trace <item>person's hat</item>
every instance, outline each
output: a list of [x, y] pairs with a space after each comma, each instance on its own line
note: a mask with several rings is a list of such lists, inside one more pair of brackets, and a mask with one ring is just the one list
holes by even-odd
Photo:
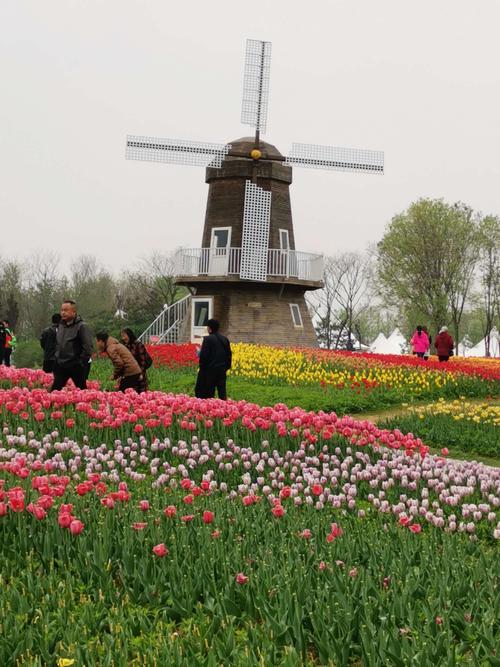
[[446, 326], [442, 326], [439, 332], [439, 333], [443, 333], [448, 331], [448, 327]]

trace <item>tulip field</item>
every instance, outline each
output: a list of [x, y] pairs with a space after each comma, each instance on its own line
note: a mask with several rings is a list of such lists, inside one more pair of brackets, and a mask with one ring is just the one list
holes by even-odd
[[[345, 666], [500, 665], [500, 469], [477, 461], [480, 454], [500, 458], [499, 360], [454, 360], [445, 365], [404, 357], [234, 345], [234, 365], [228, 380], [228, 402], [192, 397], [197, 359], [193, 345], [152, 347], [155, 365], [149, 372], [149, 393], [111, 392], [110, 367], [105, 360], [94, 361], [89, 389], [49, 392], [51, 377], [39, 370], [0, 367], [0, 539], [2, 544], [0, 610], [0, 665], [36, 666], [220, 665]], [[363, 418], [363, 410], [386, 410], [390, 405], [396, 412], [375, 422]], [[456, 446], [467, 455], [458, 460], [448, 454]]]

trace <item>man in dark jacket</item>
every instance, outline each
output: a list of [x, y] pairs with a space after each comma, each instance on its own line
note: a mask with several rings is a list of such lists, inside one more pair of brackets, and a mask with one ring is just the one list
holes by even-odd
[[54, 381], [50, 391], [62, 389], [70, 378], [79, 389], [86, 389], [86, 370], [92, 351], [92, 336], [89, 328], [83, 320], [77, 315], [76, 302], [67, 299], [61, 306], [61, 321], [57, 329], [54, 374]]
[[217, 388], [218, 397], [223, 400], [227, 400], [226, 385], [226, 378], [227, 370], [231, 369], [232, 357], [231, 347], [229, 340], [224, 336], [219, 333], [219, 322], [214, 319], [210, 319], [207, 324], [208, 336], [203, 337], [203, 342], [199, 354], [199, 368], [197, 380], [195, 388], [195, 395], [199, 398], [213, 398]]
[[52, 315], [52, 324], [43, 330], [40, 339], [40, 344], [44, 352], [43, 366], [43, 370], [48, 373], [52, 373], [54, 370], [56, 347], [57, 328], [61, 320], [61, 316], [58, 312]]
[[0, 321], [0, 366], [3, 362], [4, 358], [4, 354], [6, 339], [6, 331], [4, 326], [3, 321]]

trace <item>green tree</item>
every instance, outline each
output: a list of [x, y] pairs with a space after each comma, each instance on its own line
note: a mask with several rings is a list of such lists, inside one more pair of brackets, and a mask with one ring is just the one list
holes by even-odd
[[483, 329], [482, 333], [485, 338], [485, 350], [486, 356], [490, 356], [491, 333], [494, 326], [500, 327], [500, 217], [491, 215], [484, 217], [479, 226], [479, 236], [480, 258], [479, 264], [480, 298]]
[[428, 319], [435, 331], [445, 324], [452, 323], [455, 340], [458, 344], [460, 323], [471, 287], [474, 270], [478, 260], [478, 228], [471, 209], [462, 203], [450, 205], [441, 200], [422, 199], [411, 204], [407, 211], [394, 216], [377, 248], [377, 260], [378, 278], [384, 295], [389, 303], [398, 305], [402, 312], [422, 312]]

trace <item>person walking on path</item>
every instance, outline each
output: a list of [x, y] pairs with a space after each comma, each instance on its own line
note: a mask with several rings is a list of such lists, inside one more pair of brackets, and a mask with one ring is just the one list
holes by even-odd
[[436, 338], [434, 344], [437, 351], [438, 357], [440, 362], [445, 362], [449, 360], [449, 357], [453, 355], [454, 342], [451, 336], [448, 332], [448, 328], [446, 326], [442, 326]]
[[13, 331], [10, 326], [10, 322], [7, 320], [3, 320], [3, 324], [5, 332], [5, 340], [3, 354], [3, 362], [6, 366], [10, 366], [10, 361], [11, 355], [16, 346], [17, 341]]
[[423, 330], [422, 326], [418, 325], [416, 329], [410, 342], [413, 347], [413, 351], [419, 358], [423, 358], [425, 354], [429, 347], [429, 339], [427, 335]]
[[122, 330], [120, 335], [122, 342], [132, 354], [139, 366], [142, 374], [141, 387], [142, 391], [147, 391], [148, 387], [147, 369], [151, 367], [153, 361], [144, 344], [138, 340], [133, 331], [129, 327]]
[[107, 332], [100, 332], [96, 334], [97, 347], [99, 352], [107, 354], [111, 361], [114, 368], [113, 379], [118, 381], [118, 390], [123, 392], [128, 388], [134, 389], [137, 393], [141, 393], [142, 389], [141, 383], [142, 379], [142, 373], [139, 365], [128, 348], [113, 337], [109, 336]]
[[76, 303], [71, 300], [65, 300], [61, 306], [61, 320], [57, 328], [54, 372], [54, 381], [50, 391], [62, 389], [71, 378], [77, 388], [86, 389], [86, 369], [92, 353], [92, 337], [89, 327], [77, 313]]
[[43, 363], [43, 370], [47, 373], [53, 373], [55, 364], [55, 357], [57, 341], [57, 329], [62, 317], [59, 313], [52, 314], [51, 325], [43, 330], [40, 337], [40, 344], [44, 352]]
[[195, 396], [199, 398], [213, 398], [217, 388], [218, 397], [223, 400], [227, 400], [226, 385], [226, 377], [227, 371], [231, 368], [232, 358], [231, 346], [229, 340], [224, 336], [219, 333], [219, 322], [214, 319], [209, 319], [207, 324], [208, 336], [203, 337], [203, 342], [199, 354], [199, 368], [197, 380], [195, 388]]

